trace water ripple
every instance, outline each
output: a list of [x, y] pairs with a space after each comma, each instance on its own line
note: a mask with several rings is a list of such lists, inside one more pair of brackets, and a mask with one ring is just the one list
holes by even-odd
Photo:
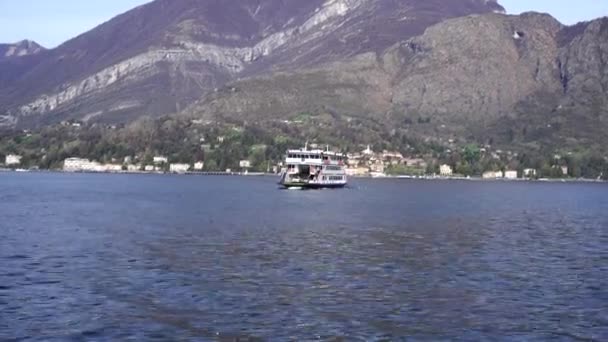
[[347, 191], [289, 192], [276, 190], [273, 179], [257, 178], [151, 177], [94, 175], [6, 175], [11, 181], [0, 182], [0, 193], [20, 194], [0, 206], [5, 225], [0, 234], [0, 339], [83, 340], [332, 340], [365, 341], [397, 340], [407, 337], [416, 340], [604, 340], [608, 339], [608, 187], [601, 185], [390, 181], [360, 181]]

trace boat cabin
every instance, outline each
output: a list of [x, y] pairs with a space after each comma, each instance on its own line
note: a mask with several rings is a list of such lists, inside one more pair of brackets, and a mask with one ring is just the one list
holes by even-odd
[[345, 159], [344, 155], [339, 153], [320, 150], [289, 150], [286, 157], [286, 164], [329, 164], [342, 165]]

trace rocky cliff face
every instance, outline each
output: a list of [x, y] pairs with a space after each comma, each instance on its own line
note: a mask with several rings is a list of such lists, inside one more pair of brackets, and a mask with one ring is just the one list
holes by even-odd
[[240, 78], [269, 74], [270, 70], [291, 71], [317, 67], [325, 63], [336, 62], [367, 53], [381, 54], [396, 43], [422, 33], [428, 27], [449, 18], [476, 13], [500, 12], [504, 9], [494, 1], [484, 0], [420, 0], [268, 0], [234, 1], [157, 0], [126, 13], [54, 49], [19, 64], [0, 64], [0, 107], [0, 124], [10, 125], [35, 126], [70, 118], [82, 119], [86, 121], [127, 121], [142, 115], [156, 116], [180, 111], [201, 96]]
[[397, 122], [402, 118], [429, 117], [435, 122], [460, 126], [464, 131], [475, 128], [491, 127], [501, 123], [526, 131], [522, 124], [529, 123], [540, 128], [561, 127], [558, 131], [548, 133], [564, 138], [606, 128], [608, 86], [606, 73], [608, 69], [607, 41], [608, 17], [572, 27], [566, 27], [547, 14], [527, 13], [519, 16], [496, 14], [474, 15], [444, 21], [425, 30], [422, 35], [405, 40], [380, 53], [373, 52], [313, 69], [239, 81], [224, 90], [207, 96], [189, 110], [187, 114], [212, 119], [258, 118], [275, 119], [292, 116], [303, 111], [326, 111], [348, 115], [359, 115]]
[[569, 42], [560, 49], [557, 60], [559, 68], [562, 89], [566, 97], [561, 103], [566, 106], [577, 106], [583, 108], [588, 108], [595, 114], [599, 116], [608, 116], [608, 17], [588, 23], [585, 23], [579, 27], [580, 33], [573, 36]]

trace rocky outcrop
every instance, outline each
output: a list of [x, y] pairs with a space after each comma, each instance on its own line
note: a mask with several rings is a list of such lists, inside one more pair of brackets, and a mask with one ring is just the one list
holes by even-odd
[[37, 54], [45, 50], [45, 48], [33, 41], [29, 40], [25, 40], [12, 44], [0, 44], [0, 60], [3, 59], [13, 58], [31, 55]]
[[576, 110], [585, 109], [592, 111], [594, 115], [608, 118], [608, 18], [604, 18], [578, 26], [580, 33], [571, 38], [568, 44], [561, 48], [557, 59], [559, 67], [562, 92], [566, 95], [561, 104]]
[[395, 80], [394, 103], [405, 110], [453, 119], [491, 119], [511, 113], [518, 102], [530, 95], [541, 90], [552, 92], [559, 90], [559, 68], [555, 62], [558, 51], [556, 37], [562, 26], [558, 21], [547, 15], [529, 14], [518, 16], [494, 15], [464, 17], [447, 21], [430, 28], [422, 35], [397, 46], [386, 58], [399, 61]]

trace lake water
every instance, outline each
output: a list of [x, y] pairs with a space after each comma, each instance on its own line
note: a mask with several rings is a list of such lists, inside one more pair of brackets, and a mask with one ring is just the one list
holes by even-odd
[[608, 339], [608, 184], [372, 180], [354, 180], [348, 190], [292, 191], [277, 189], [276, 178], [133, 175], [39, 174], [0, 173], [0, 339], [69, 340], [231, 340], [238, 338], [273, 340], [398, 340], [408, 336], [414, 340], [545, 340]]

